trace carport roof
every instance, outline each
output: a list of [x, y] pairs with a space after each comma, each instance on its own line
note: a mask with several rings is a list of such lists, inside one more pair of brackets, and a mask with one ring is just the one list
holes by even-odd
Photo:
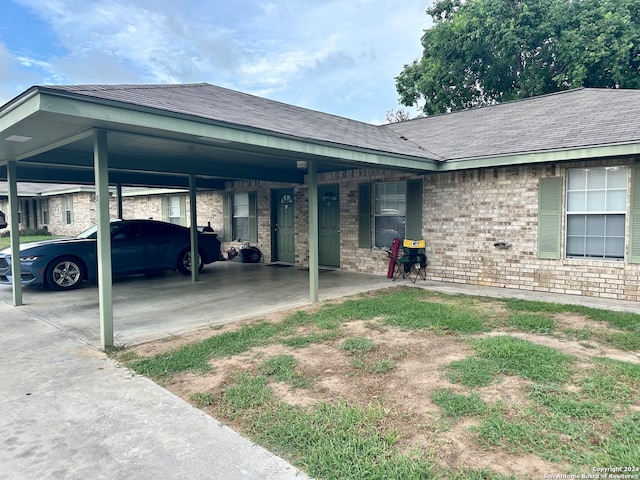
[[40, 181], [78, 183], [91, 183], [93, 179], [93, 132], [98, 129], [108, 131], [110, 182], [128, 185], [187, 187], [188, 175], [195, 174], [199, 188], [223, 188], [226, 180], [253, 179], [303, 183], [305, 172], [299, 168], [299, 161], [314, 160], [319, 172], [366, 167], [396, 168], [417, 171], [431, 170], [436, 162], [422, 148], [390, 129], [269, 100], [204, 83], [180, 85], [112, 85], [34, 86], [0, 108], [0, 178], [7, 176], [1, 167], [11, 160], [17, 160], [17, 176], [22, 181]]
[[129, 104], [131, 108], [141, 107], [161, 110], [170, 115], [178, 114], [193, 116], [246, 130], [256, 129], [272, 134], [298, 138], [307, 141], [325, 142], [388, 153], [428, 158], [427, 154], [418, 146], [391, 130], [354, 120], [279, 102], [205, 83], [177, 85], [88, 85], [41, 87], [41, 91], [64, 92], [102, 101], [110, 101]]

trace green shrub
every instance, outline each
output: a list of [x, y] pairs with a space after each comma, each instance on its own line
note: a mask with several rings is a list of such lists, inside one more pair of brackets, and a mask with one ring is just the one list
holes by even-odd
[[[49, 231], [47, 227], [40, 228], [34, 228], [19, 230], [19, 237], [45, 236], [49, 236], [53, 235]], [[10, 230], [6, 230], [0, 233], [0, 237], [7, 238], [10, 236]]]

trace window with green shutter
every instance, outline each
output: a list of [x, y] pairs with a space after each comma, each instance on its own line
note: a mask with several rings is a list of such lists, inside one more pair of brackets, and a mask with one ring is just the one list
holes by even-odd
[[[384, 182], [373, 184], [373, 192], [370, 184], [360, 184], [358, 195], [359, 203], [358, 207], [359, 221], [359, 247], [364, 248], [375, 246], [389, 248], [394, 238], [423, 239], [422, 210], [422, 179], [413, 179], [415, 180], [392, 182]], [[371, 236], [373, 232], [373, 243]]]
[[242, 192], [233, 194], [225, 194], [223, 197], [223, 225], [224, 229], [223, 236], [224, 241], [236, 240], [241, 241], [257, 242], [258, 238], [257, 229], [257, 197], [256, 192]]

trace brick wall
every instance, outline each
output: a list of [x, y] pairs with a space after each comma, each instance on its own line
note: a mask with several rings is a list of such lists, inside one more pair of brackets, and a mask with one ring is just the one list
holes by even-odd
[[[123, 218], [128, 219], [153, 219], [162, 220], [161, 202], [161, 196], [157, 195], [140, 195], [142, 196], [130, 197], [123, 197], [122, 202], [122, 210]], [[113, 206], [113, 209], [110, 204], [110, 210], [113, 216], [117, 216], [117, 205]]]
[[57, 195], [49, 197], [49, 223], [48, 228], [52, 234], [60, 236], [74, 236], [85, 230], [95, 224], [96, 220], [96, 213], [95, 194], [90, 192], [77, 192], [68, 195], [72, 199], [72, 220], [70, 224], [66, 224], [65, 213], [65, 199], [66, 195]]
[[[424, 175], [424, 198], [423, 215], [425, 236], [430, 264], [427, 270], [427, 277], [432, 280], [610, 298], [636, 301], [640, 298], [639, 283], [640, 266], [623, 262], [576, 259], [545, 260], [537, 258], [537, 226], [538, 178], [559, 176], [566, 179], [566, 168], [604, 165], [593, 162], [587, 164], [575, 162], [555, 165], [533, 165]], [[512, 245], [507, 249], [496, 248], [493, 243], [502, 238]]]

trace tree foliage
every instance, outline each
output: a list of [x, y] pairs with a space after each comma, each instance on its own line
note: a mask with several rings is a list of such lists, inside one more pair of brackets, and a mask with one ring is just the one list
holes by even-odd
[[386, 115], [386, 119], [388, 123], [394, 123], [406, 121], [410, 119], [410, 113], [403, 109], [394, 110], [392, 109], [387, 111]]
[[406, 65], [396, 79], [396, 86], [402, 104], [419, 106], [428, 115], [579, 87], [626, 88], [640, 88], [640, 0], [438, 0], [427, 11], [435, 25], [425, 31], [421, 41], [424, 49], [422, 58]]

